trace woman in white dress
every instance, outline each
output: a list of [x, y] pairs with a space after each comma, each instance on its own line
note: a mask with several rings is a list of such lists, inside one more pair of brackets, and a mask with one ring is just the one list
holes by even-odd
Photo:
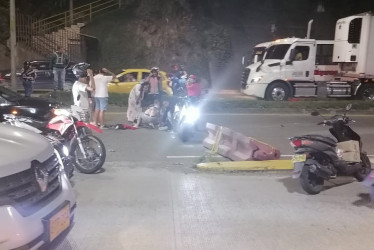
[[129, 95], [128, 101], [127, 118], [128, 121], [134, 123], [137, 118], [142, 112], [142, 110], [141, 103], [144, 98], [144, 96], [145, 92], [149, 90], [149, 83], [143, 82], [140, 83], [135, 85], [132, 89]]

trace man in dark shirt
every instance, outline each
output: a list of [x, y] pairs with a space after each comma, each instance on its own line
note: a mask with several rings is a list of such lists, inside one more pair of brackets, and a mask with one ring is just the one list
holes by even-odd
[[65, 69], [67, 66], [69, 62], [68, 56], [64, 53], [64, 49], [58, 45], [57, 50], [57, 51], [52, 54], [51, 61], [51, 68], [53, 69], [54, 79], [54, 90], [56, 91], [57, 89], [62, 90], [64, 89], [65, 77], [66, 72]]

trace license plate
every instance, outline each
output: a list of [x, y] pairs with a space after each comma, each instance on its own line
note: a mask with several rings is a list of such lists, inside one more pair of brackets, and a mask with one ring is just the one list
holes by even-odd
[[306, 161], [306, 154], [299, 154], [297, 155], [293, 155], [292, 161], [293, 163], [304, 162]]
[[48, 219], [47, 223], [49, 231], [49, 241], [53, 241], [55, 239], [65, 230], [70, 226], [70, 205], [68, 204], [64, 206]]

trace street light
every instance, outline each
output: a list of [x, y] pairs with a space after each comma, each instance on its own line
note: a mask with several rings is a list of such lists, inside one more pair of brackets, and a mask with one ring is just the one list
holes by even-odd
[[15, 0], [10, 0], [10, 38], [11, 62], [11, 87], [14, 91], [15, 90], [17, 89], [16, 78], [16, 25], [15, 6]]
[[317, 7], [317, 12], [320, 13], [324, 13], [325, 12], [325, 8], [322, 2], [320, 2]]

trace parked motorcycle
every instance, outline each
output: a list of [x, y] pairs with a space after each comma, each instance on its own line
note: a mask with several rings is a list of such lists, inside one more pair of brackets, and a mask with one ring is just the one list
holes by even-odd
[[[331, 126], [329, 130], [336, 140], [326, 136], [318, 135], [308, 135], [298, 136], [290, 138], [291, 145], [295, 150], [294, 155], [292, 160], [294, 165], [293, 178], [300, 178], [300, 182], [303, 189], [310, 194], [317, 194], [321, 192], [325, 180], [336, 178], [337, 175], [353, 176], [359, 181], [363, 181], [371, 170], [371, 164], [366, 152], [363, 151], [361, 138], [356, 132], [352, 130], [348, 124], [354, 121], [347, 116], [346, 112], [342, 115], [336, 115], [326, 119], [317, 112], [312, 112], [312, 116], [321, 116], [324, 120], [317, 125]], [[346, 111], [350, 110], [352, 105], [347, 105]]]
[[55, 111], [56, 117], [52, 118], [50, 122], [47, 125], [46, 133], [54, 136], [58, 136], [62, 139], [69, 150], [69, 155], [73, 156], [74, 162], [77, 169], [82, 173], [91, 174], [97, 172], [104, 164], [106, 157], [106, 150], [102, 141], [92, 134], [92, 130], [102, 134], [102, 130], [96, 126], [92, 125], [86, 121], [86, 112], [82, 111], [82, 109], [73, 105], [70, 111], [63, 109], [56, 109]]
[[83, 173], [89, 174], [97, 172], [104, 164], [106, 156], [106, 150], [104, 145], [101, 140], [92, 134], [92, 130], [102, 134], [101, 129], [85, 121], [87, 120], [87, 114], [80, 108], [73, 105], [70, 110], [64, 109], [55, 109], [54, 112], [56, 116], [50, 120], [46, 125], [45, 122], [33, 120], [30, 117], [31, 123], [27, 119], [25, 122], [42, 131], [42, 133], [47, 139], [56, 140], [65, 145], [64, 154], [70, 156], [76, 168]]
[[197, 101], [193, 101], [187, 97], [179, 98], [175, 106], [174, 111], [171, 118], [171, 123], [179, 138], [184, 142], [188, 141], [194, 134], [197, 129], [200, 116], [200, 112], [199, 107]]

